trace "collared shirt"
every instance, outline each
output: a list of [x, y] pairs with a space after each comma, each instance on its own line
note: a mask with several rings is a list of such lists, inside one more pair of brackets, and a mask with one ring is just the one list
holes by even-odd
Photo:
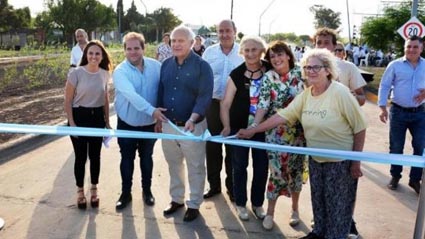
[[403, 107], [417, 107], [425, 101], [423, 101], [419, 104], [415, 102], [414, 97], [420, 93], [419, 89], [425, 89], [425, 63], [424, 58], [420, 57], [415, 69], [413, 66], [404, 56], [391, 62], [386, 69], [382, 77], [379, 88], [378, 101], [378, 106], [386, 106], [388, 95], [391, 89], [393, 90], [391, 98], [393, 103], [395, 103]]
[[144, 67], [143, 72], [136, 67], [132, 65], [129, 61], [125, 60], [117, 66], [113, 73], [113, 79], [116, 95], [114, 104], [118, 117], [131, 126], [143, 126], [155, 123], [155, 121], [152, 115], [156, 108], [157, 104], [157, 98], [160, 75], [160, 70], [161, 64], [152, 58], [144, 57]]
[[161, 68], [160, 86], [158, 94], [158, 106], [168, 109], [164, 113], [169, 120], [185, 122], [189, 119], [192, 113], [196, 113], [203, 117], [212, 99], [213, 81], [213, 74], [211, 68], [208, 63], [191, 50], [188, 56], [184, 61], [183, 64], [179, 65], [176, 57], [171, 57], [163, 62]]
[[202, 57], [209, 63], [213, 71], [214, 77], [214, 81], [213, 98], [221, 100], [223, 99], [229, 75], [232, 70], [244, 62], [243, 57], [239, 53], [239, 44], [234, 43], [232, 49], [228, 55], [224, 54], [219, 43], [207, 48], [204, 53]]
[[77, 43], [72, 49], [71, 51], [70, 64], [76, 66], [78, 66], [83, 55], [83, 52], [81, 48]]

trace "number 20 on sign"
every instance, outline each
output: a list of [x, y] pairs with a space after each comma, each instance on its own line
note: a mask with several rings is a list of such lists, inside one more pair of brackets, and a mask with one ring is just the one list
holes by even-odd
[[399, 28], [397, 32], [402, 36], [405, 40], [412, 36], [417, 35], [415, 36], [424, 37], [425, 35], [424, 26], [416, 17], [412, 17], [409, 21], [407, 21], [404, 25]]

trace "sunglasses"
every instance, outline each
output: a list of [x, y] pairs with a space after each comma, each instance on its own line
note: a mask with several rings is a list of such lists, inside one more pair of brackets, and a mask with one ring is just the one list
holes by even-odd
[[333, 51], [338, 52], [343, 52], [345, 50], [343, 49], [336, 49]]

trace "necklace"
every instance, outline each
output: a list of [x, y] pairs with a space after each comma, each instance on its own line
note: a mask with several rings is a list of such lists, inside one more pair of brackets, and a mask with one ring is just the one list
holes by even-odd
[[251, 75], [249, 78], [252, 79], [254, 78], [252, 78], [255, 73], [260, 72], [261, 72], [262, 68], [262, 66], [259, 66], [261, 67], [256, 70], [252, 71], [248, 69], [245, 69], [252, 74]]

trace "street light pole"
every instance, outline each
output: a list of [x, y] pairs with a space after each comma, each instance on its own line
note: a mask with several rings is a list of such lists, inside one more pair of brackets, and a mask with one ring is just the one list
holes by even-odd
[[147, 16], [147, 11], [148, 11], [146, 6], [144, 2], [142, 1], [144, 0], [140, 0], [140, 1], [143, 5], [145, 9], [145, 16]]
[[270, 7], [274, 2], [276, 0], [272, 0], [268, 5], [263, 11], [260, 15], [259, 20], [259, 31], [258, 35], [261, 36], [261, 19], [264, 14]]

